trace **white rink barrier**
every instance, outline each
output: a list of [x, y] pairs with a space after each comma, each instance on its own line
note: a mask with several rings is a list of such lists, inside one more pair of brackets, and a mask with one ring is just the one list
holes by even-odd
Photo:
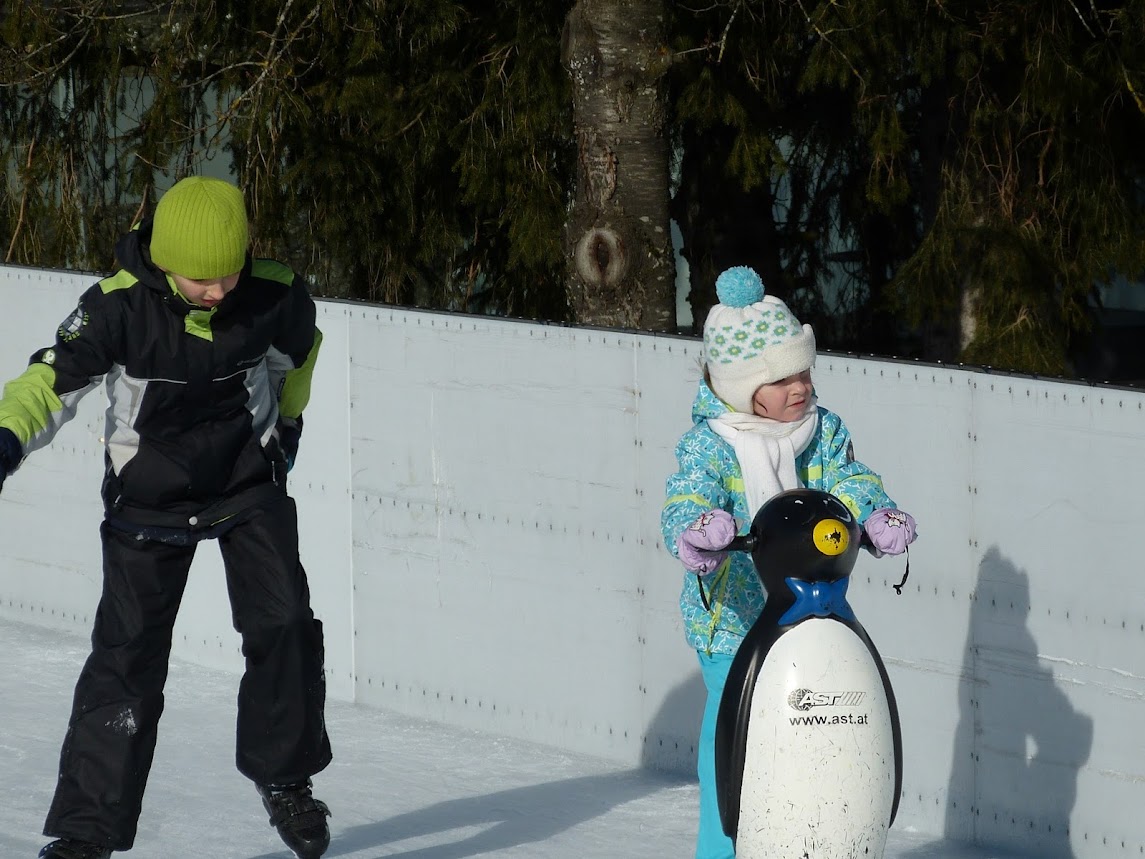
[[[659, 513], [676, 439], [688, 424], [701, 347], [695, 339], [572, 328], [323, 300], [318, 319], [325, 336], [293, 486], [301, 510], [302, 548], [316, 611], [325, 623], [331, 696], [642, 765], [692, 772], [703, 694], [694, 654], [684, 642], [676, 604], [683, 572], [659, 542]], [[1145, 393], [954, 368], [821, 354], [814, 375], [820, 402], [845, 416], [861, 459], [884, 476], [891, 495], [921, 523], [908, 583], [898, 597], [903, 559], [859, 559], [850, 602], [888, 664], [901, 712], [905, 766], [898, 826], [1049, 858], [1145, 855], [1145, 744], [1141, 739], [1145, 662], [1145, 601], [1140, 596], [1140, 489], [1145, 483]], [[98, 536], [104, 397], [93, 392], [50, 448], [38, 452], [5, 484], [0, 500], [0, 615], [87, 634], [100, 593]], [[47, 345], [93, 275], [0, 266], [0, 373], [14, 378], [37, 347]], [[201, 547], [176, 631], [176, 655], [206, 665], [242, 670], [216, 548]]]

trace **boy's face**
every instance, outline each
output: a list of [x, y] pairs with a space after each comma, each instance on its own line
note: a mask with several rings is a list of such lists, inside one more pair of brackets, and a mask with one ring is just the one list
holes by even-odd
[[807, 403], [812, 394], [811, 370], [806, 370], [800, 373], [775, 382], [763, 385], [756, 390], [753, 399], [753, 411], [755, 415], [783, 422], [792, 422], [800, 419], [806, 413]]
[[170, 273], [179, 291], [188, 302], [201, 307], [210, 308], [221, 302], [225, 296], [235, 288], [239, 279], [241, 272], [236, 273], [217, 278], [198, 280], [187, 278], [181, 275]]

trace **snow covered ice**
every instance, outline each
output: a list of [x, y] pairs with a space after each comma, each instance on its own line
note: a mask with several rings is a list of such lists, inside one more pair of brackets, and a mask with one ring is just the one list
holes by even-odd
[[[331, 805], [332, 844], [326, 856], [350, 859], [461, 859], [485, 855], [519, 859], [606, 859], [636, 857], [692, 859], [697, 801], [696, 781], [647, 771], [626, 769], [606, 760], [569, 754], [533, 743], [455, 728], [331, 700], [326, 717], [335, 755], [333, 764], [315, 778], [315, 795]], [[213, 859], [287, 859], [291, 856], [270, 827], [253, 786], [234, 769], [234, 717], [238, 678], [230, 673], [203, 668], [175, 658], [172, 662], [158, 744], [134, 850], [120, 855], [156, 859], [209, 856]], [[75, 679], [87, 654], [87, 637], [60, 633], [0, 619], [0, 718], [4, 727], [0, 743], [0, 858], [32, 859], [48, 839], [40, 834], [50, 800]], [[891, 834], [885, 859], [995, 859], [1005, 854], [973, 850], [896, 829]]]

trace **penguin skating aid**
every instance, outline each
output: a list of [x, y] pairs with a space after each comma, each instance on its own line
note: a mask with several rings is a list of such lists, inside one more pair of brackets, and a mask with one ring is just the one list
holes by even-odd
[[747, 536], [737, 538], [729, 549], [750, 551], [767, 598], [763, 612], [744, 639], [731, 665], [718, 715], [715, 742], [716, 786], [724, 831], [735, 843], [737, 859], [881, 859], [897, 809], [902, 769], [901, 738], [897, 707], [882, 659], [846, 600], [847, 584], [860, 547], [860, 526], [847, 508], [834, 496], [817, 490], [799, 489], [776, 494], [757, 514]]

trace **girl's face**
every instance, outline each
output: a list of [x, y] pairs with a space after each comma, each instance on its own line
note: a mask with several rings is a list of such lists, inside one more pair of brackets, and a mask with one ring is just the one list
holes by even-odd
[[801, 419], [806, 412], [807, 402], [812, 394], [811, 370], [804, 371], [775, 382], [763, 385], [756, 390], [753, 399], [753, 411], [755, 415], [783, 422], [791, 422]]
[[190, 303], [201, 307], [210, 308], [220, 303], [225, 296], [235, 288], [239, 279], [241, 271], [221, 277], [203, 280], [190, 279], [178, 274], [171, 273], [172, 278], [183, 297]]

